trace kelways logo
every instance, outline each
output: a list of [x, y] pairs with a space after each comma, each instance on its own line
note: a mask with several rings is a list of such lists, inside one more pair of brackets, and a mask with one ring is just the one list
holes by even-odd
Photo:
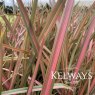
[[89, 79], [93, 79], [92, 78], [93, 73], [91, 72], [85, 72], [79, 71], [79, 73], [77, 74], [73, 72], [75, 71], [71, 71], [67, 70], [68, 71], [58, 70], [60, 71], [58, 71], [53, 72], [52, 70], [51, 75], [51, 79], [63, 79], [65, 81], [70, 82], [74, 79], [75, 82], [77, 82], [81, 80]]

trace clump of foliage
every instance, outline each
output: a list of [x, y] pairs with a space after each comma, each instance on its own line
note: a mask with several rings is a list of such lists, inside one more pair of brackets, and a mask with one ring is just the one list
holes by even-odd
[[[20, 95], [18, 94], [25, 95], [64, 95], [92, 95], [95, 91], [95, 76], [94, 78], [95, 72], [95, 37], [95, 13], [94, 15], [95, 9], [95, 2], [89, 7], [83, 7], [85, 6], [80, 7], [77, 3], [74, 7], [74, 0], [58, 0], [56, 4], [52, 8], [47, 5], [44, 7], [39, 7], [37, 6], [38, 0], [33, 0], [32, 5], [32, 11], [28, 10], [24, 5], [22, 1], [23, 0], [17, 0], [18, 5], [20, 10], [14, 18], [10, 21], [2, 11], [0, 9], [0, 15], [4, 23], [0, 20], [0, 91], [1, 95]], [[77, 76], [78, 72], [82, 71], [83, 72], [93, 72], [92, 79], [79, 80], [78, 82], [74, 83], [75, 79], [71, 80], [57, 79], [52, 79], [51, 76], [51, 72], [60, 71], [60, 70], [65, 72], [65, 73], [69, 72], [73, 72]]]

